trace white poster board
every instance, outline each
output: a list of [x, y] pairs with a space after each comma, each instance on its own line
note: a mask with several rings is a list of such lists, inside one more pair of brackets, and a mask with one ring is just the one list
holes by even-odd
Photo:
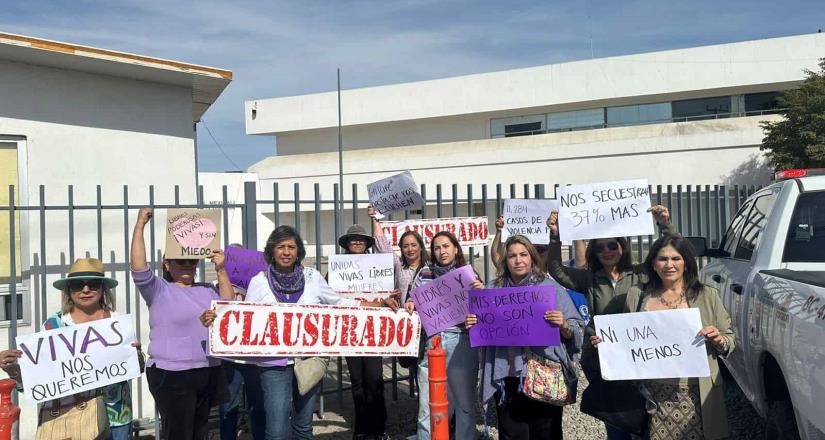
[[385, 214], [397, 211], [416, 209], [423, 207], [425, 202], [418, 191], [418, 187], [409, 171], [406, 171], [399, 174], [373, 182], [367, 185], [370, 203], [370, 205], [377, 211], [376, 218], [383, 218]]
[[394, 255], [389, 253], [382, 253], [378, 254], [341, 254], [329, 256], [328, 265], [329, 274], [328, 279], [329, 285], [337, 292], [388, 292], [394, 290]]
[[534, 244], [549, 244], [549, 229], [546, 224], [547, 218], [553, 210], [557, 210], [557, 200], [528, 199], [505, 199], [503, 205], [504, 228], [502, 230], [502, 242], [511, 236], [520, 234], [526, 237]]
[[651, 207], [648, 183], [646, 179], [563, 186], [558, 189], [560, 239], [564, 242], [580, 239], [584, 240], [598, 238], [622, 237], [655, 234], [652, 215], [646, 211]]
[[700, 312], [695, 308], [673, 310], [603, 315], [594, 316], [596, 333], [602, 340], [598, 348], [602, 378], [609, 380], [709, 377], [710, 373], [704, 337], [698, 336], [702, 326]]
[[43, 402], [135, 378], [141, 375], [136, 349], [130, 345], [136, 340], [131, 315], [120, 315], [115, 317], [31, 334], [18, 336], [15, 343], [24, 354], [19, 360], [26, 398], [35, 402]]

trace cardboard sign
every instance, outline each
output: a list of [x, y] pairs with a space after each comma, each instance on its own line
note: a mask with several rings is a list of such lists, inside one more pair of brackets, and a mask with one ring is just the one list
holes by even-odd
[[470, 284], [477, 278], [475, 273], [470, 265], [465, 265], [414, 289], [410, 293], [426, 333], [431, 336], [443, 330], [464, 322], [469, 310], [467, 292], [470, 288]]
[[390, 292], [394, 290], [394, 255], [387, 253], [380, 254], [346, 254], [330, 255], [328, 263], [329, 272], [328, 281], [333, 290], [340, 293], [383, 292]]
[[166, 224], [166, 237], [165, 258], [170, 259], [205, 259], [210, 257], [213, 250], [221, 249], [221, 211], [217, 209], [186, 209], [169, 209]]
[[503, 215], [505, 224], [502, 230], [502, 242], [513, 235], [523, 235], [529, 239], [533, 244], [549, 244], [549, 229], [546, 224], [547, 218], [553, 210], [557, 210], [558, 203], [554, 200], [528, 199], [505, 199], [503, 206]]
[[114, 317], [16, 337], [16, 344], [23, 354], [19, 361], [26, 399], [36, 402], [43, 402], [135, 378], [141, 375], [137, 351], [131, 344], [136, 340], [131, 315], [122, 315]]
[[252, 277], [263, 271], [268, 270], [268, 265], [262, 252], [233, 246], [229, 246], [225, 251], [225, 267], [231, 283], [246, 290]]
[[488, 217], [459, 217], [436, 219], [422, 219], [399, 221], [385, 221], [381, 222], [383, 232], [395, 251], [399, 249], [399, 241], [402, 234], [408, 230], [417, 231], [422, 237], [428, 248], [434, 235], [443, 230], [449, 231], [455, 235], [462, 247], [475, 246], [484, 246], [488, 244], [489, 234]]
[[214, 356], [247, 357], [358, 356], [418, 356], [420, 334], [420, 321], [416, 314], [410, 314], [404, 310], [393, 311], [387, 308], [365, 308], [315, 304], [257, 303], [226, 301], [212, 301], [212, 307], [218, 315], [209, 330], [209, 355]]
[[367, 185], [370, 203], [377, 213], [377, 218], [382, 218], [385, 214], [398, 211], [422, 208], [426, 204], [418, 191], [418, 187], [409, 171], [406, 171], [399, 174], [371, 183]]
[[598, 347], [602, 377], [607, 380], [708, 377], [710, 373], [704, 338], [696, 336], [702, 328], [700, 312], [695, 308], [672, 310], [594, 316], [596, 333], [602, 340]]
[[564, 242], [579, 239], [622, 237], [654, 234], [653, 216], [645, 211], [651, 207], [649, 189], [647, 179], [566, 186], [558, 188], [560, 238]]
[[556, 299], [556, 286], [544, 285], [542, 286], [531, 286], [473, 290], [469, 290], [469, 312], [477, 316], [478, 322], [469, 330], [471, 347], [488, 346], [511, 346], [515, 347], [536, 346], [544, 347], [560, 345], [560, 329], [544, 320], [544, 312], [555, 309]]

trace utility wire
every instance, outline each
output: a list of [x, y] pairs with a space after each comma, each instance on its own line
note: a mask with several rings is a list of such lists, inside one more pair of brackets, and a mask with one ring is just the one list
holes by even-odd
[[235, 167], [237, 171], [243, 171], [242, 168], [237, 165], [225, 152], [221, 146], [212, 133], [206, 122], [206, 120], [202, 118], [201, 120], [208, 134], [215, 144], [223, 156]]

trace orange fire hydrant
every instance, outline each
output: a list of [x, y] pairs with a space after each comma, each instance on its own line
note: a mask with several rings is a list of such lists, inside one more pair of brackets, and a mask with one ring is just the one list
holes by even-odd
[[12, 430], [14, 425], [19, 419], [21, 409], [12, 403], [11, 398], [11, 394], [16, 386], [15, 380], [9, 379], [2, 379], [0, 382], [0, 440], [11, 440], [12, 436]]
[[446, 352], [440, 345], [441, 341], [440, 336], [433, 337], [433, 348], [427, 351], [428, 361], [429, 403], [430, 410], [431, 440], [449, 440], [449, 413], [447, 383], [446, 356]]

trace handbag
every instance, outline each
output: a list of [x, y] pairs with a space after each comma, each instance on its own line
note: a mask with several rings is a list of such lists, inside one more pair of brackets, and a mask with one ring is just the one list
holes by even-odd
[[298, 387], [299, 394], [303, 396], [322, 380], [326, 373], [329, 360], [329, 357], [310, 357], [306, 358], [295, 358], [294, 372]]
[[110, 432], [108, 417], [103, 396], [97, 396], [85, 399], [73, 399], [69, 402], [61, 404], [55, 401], [51, 407], [42, 407], [40, 411], [40, 423], [36, 431], [36, 440], [51, 440], [55, 439], [66, 440], [95, 440], [107, 438]]
[[524, 370], [522, 382], [522, 393], [527, 397], [542, 402], [559, 406], [567, 405], [573, 402], [575, 397], [569, 390], [562, 365], [558, 362], [538, 356], [528, 349], [524, 349]]
[[606, 381], [599, 375], [594, 376], [588, 386], [583, 392], [580, 407], [580, 411], [624, 431], [639, 435], [647, 431], [649, 415], [646, 410], [646, 400], [640, 392], [635, 381]]

